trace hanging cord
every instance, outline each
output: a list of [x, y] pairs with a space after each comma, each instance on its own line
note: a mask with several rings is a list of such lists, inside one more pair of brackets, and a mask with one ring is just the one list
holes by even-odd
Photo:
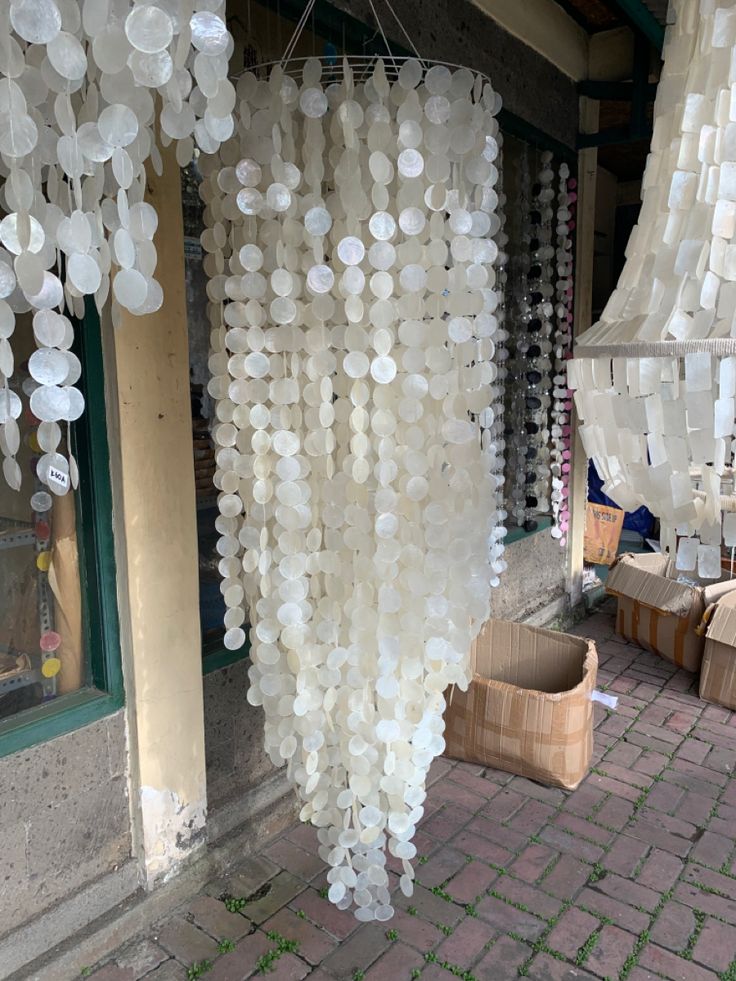
[[385, 3], [388, 9], [393, 16], [396, 22], [417, 58], [421, 63], [423, 68], [426, 69], [426, 65], [419, 52], [413, 40], [407, 31], [391, 3], [390, 0], [384, 0]]
[[280, 61], [281, 67], [291, 58], [303, 32], [317, 0], [308, 0], [308, 1]]
[[382, 39], [387, 51], [388, 56], [391, 61], [395, 71], [398, 73], [398, 68], [383, 28], [377, 13], [373, 0], [368, 0], [372, 12], [381, 35]]
[[317, 0], [308, 0], [308, 1], [282, 57], [281, 63], [282, 67], [292, 57], [298, 43], [305, 28], [311, 13]]
[[[311, 15], [313, 16], [316, 0], [307, 0], [305, 7], [293, 33], [284, 51], [279, 64], [283, 67], [292, 57]], [[422, 58], [413, 40], [400, 19], [390, 0], [384, 0], [385, 4], [422, 67], [426, 69], [426, 63]], [[395, 71], [398, 72], [398, 67], [382, 24], [378, 14], [373, 0], [367, 0], [376, 22], [377, 30], [381, 37], [387, 53]]]

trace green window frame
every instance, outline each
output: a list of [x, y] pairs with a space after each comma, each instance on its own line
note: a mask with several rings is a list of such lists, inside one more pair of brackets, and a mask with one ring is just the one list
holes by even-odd
[[0, 756], [6, 756], [72, 731], [113, 713], [124, 705], [124, 688], [120, 653], [110, 474], [101, 324], [94, 302], [88, 299], [83, 320], [75, 323], [75, 351], [82, 364], [82, 382], [86, 403], [85, 413], [71, 428], [72, 447], [79, 466], [80, 482], [76, 497], [78, 546], [81, 586], [83, 636], [92, 684], [27, 710], [0, 722]]
[[202, 662], [203, 674], [205, 675], [238, 662], [248, 657], [250, 652], [250, 638], [246, 629], [246, 642], [241, 648], [233, 651], [226, 649], [220, 639], [202, 643]]

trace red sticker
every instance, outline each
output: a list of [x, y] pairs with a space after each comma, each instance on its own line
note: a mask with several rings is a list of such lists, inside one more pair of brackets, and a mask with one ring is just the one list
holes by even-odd
[[38, 521], [35, 526], [35, 530], [37, 538], [42, 541], [48, 540], [50, 536], [50, 527], [48, 523], [44, 521]]
[[40, 641], [40, 647], [43, 652], [52, 652], [57, 650], [61, 643], [61, 637], [56, 631], [48, 631], [41, 636]]

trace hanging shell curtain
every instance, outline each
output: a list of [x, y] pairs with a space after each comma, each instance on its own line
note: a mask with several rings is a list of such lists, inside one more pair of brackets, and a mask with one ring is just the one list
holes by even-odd
[[736, 7], [718, 0], [674, 0], [665, 44], [663, 72], [657, 96], [652, 147], [643, 182], [641, 215], [628, 243], [626, 266], [599, 322], [579, 338], [569, 375], [582, 421], [582, 441], [604, 481], [603, 491], [627, 511], [646, 504], [662, 521], [662, 546], [677, 558], [677, 568], [709, 579], [721, 576], [720, 545], [736, 545], [736, 515], [731, 494], [736, 386], [736, 159], [736, 59]]
[[539, 515], [552, 514], [551, 533], [564, 547], [569, 516], [566, 503], [570, 453], [569, 448], [571, 396], [567, 389], [566, 360], [570, 355], [573, 278], [572, 233], [575, 183], [567, 163], [556, 165], [550, 150], [537, 153], [527, 144], [519, 144], [511, 166], [516, 168], [511, 181], [514, 207], [510, 214], [518, 221], [510, 247], [512, 275], [500, 274], [508, 288], [508, 312], [503, 309], [510, 349], [497, 351], [497, 357], [509, 360], [505, 421], [505, 486], [508, 511], [517, 526], [529, 532], [537, 530]]
[[571, 424], [572, 394], [567, 387], [567, 360], [571, 357], [573, 324], [574, 271], [572, 234], [575, 227], [576, 199], [576, 179], [570, 177], [570, 167], [564, 162], [559, 168], [558, 203], [556, 232], [557, 240], [556, 262], [557, 266], [554, 347], [554, 365], [551, 440], [551, 496], [553, 519], [552, 536], [559, 540], [561, 546], [565, 547], [569, 521], [569, 478], [571, 463]]
[[[15, 457], [21, 441], [17, 421], [25, 403], [40, 424], [36, 433], [41, 452], [35, 475], [51, 492], [64, 495], [77, 480], [74, 458], [61, 452], [62, 426], [81, 417], [85, 401], [76, 385], [82, 369], [71, 349], [75, 333], [67, 311], [82, 317], [85, 296], [93, 296], [100, 309], [111, 290], [113, 318], [117, 322], [121, 307], [140, 315], [158, 310], [164, 297], [155, 276], [157, 258], [153, 240], [158, 218], [153, 207], [144, 201], [146, 161], [161, 164], [157, 142], [177, 141], [177, 158], [182, 166], [190, 160], [196, 142], [202, 151], [213, 154], [232, 133], [236, 90], [226, 76], [233, 42], [225, 26], [223, 0], [170, 0], [161, 4], [115, 0], [6, 0], [0, 6], [0, 171], [4, 216], [0, 224], [0, 442], [5, 481], [17, 490], [23, 477]], [[37, 349], [29, 359], [30, 380], [21, 391], [14, 377], [13, 334], [17, 315], [31, 312]], [[34, 500], [34, 508], [45, 511], [51, 504], [45, 491]]]
[[247, 618], [252, 626], [251, 703], [264, 706], [266, 750], [276, 765], [285, 763], [303, 805], [300, 817], [316, 825], [330, 885], [329, 898], [343, 909], [355, 902], [357, 918], [385, 920], [392, 916], [385, 848], [403, 863], [402, 890], [412, 894], [413, 833], [423, 813], [427, 767], [444, 748], [442, 713], [448, 684], [468, 685], [470, 643], [489, 612], [489, 585], [504, 567], [496, 497], [497, 450], [492, 437], [498, 295], [495, 275], [497, 112], [501, 104], [487, 80], [467, 70], [418, 62], [351, 61], [333, 67], [311, 58], [301, 66], [275, 67], [267, 78], [246, 72], [236, 85], [240, 114], [236, 133], [215, 158], [202, 159], [212, 341], [210, 394], [217, 400], [217, 484], [227, 646], [241, 646]]

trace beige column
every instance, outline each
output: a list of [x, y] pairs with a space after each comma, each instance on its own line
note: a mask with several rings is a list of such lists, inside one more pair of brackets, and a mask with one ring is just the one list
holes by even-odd
[[155, 242], [158, 253], [157, 273], [165, 295], [164, 306], [155, 314], [137, 317], [126, 313], [118, 329], [104, 323], [108, 377], [112, 376], [110, 440], [115, 501], [115, 522], [121, 601], [121, 629], [126, 686], [131, 767], [131, 801], [137, 832], [135, 845], [148, 887], [170, 874], [202, 842], [206, 811], [206, 797], [202, 675], [198, 591], [198, 558], [191, 421], [180, 172], [172, 149], [164, 151], [164, 173], [160, 179], [149, 169], [148, 198], [160, 216]]
[[[592, 299], [595, 235], [595, 218], [597, 163], [597, 148], [581, 150], [578, 156], [578, 194], [576, 228], [574, 323], [575, 338], [592, 324]], [[576, 606], [582, 599], [583, 547], [586, 494], [587, 460], [578, 432], [577, 418], [573, 416], [573, 429], [571, 478], [569, 486], [570, 520], [568, 539], [568, 590], [572, 607]], [[598, 131], [599, 102], [583, 97], [580, 101], [580, 132], [593, 133]]]

